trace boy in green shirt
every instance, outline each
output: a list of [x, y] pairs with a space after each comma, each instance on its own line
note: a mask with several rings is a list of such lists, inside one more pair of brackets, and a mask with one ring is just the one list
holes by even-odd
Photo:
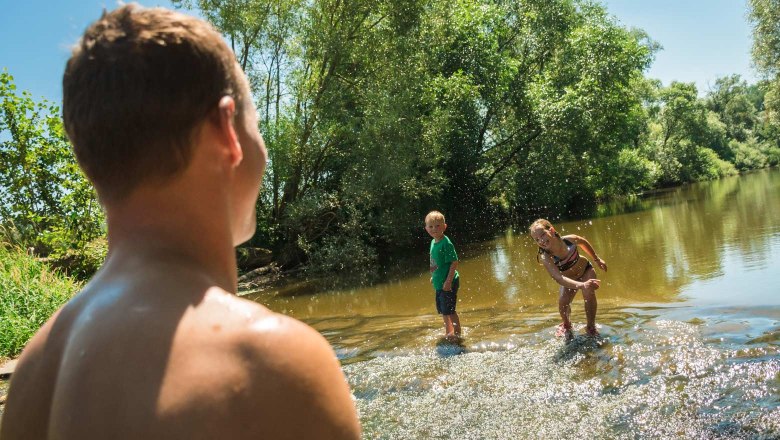
[[458, 315], [456, 311], [457, 293], [459, 286], [458, 257], [453, 244], [448, 237], [444, 235], [447, 226], [444, 215], [437, 211], [431, 211], [425, 218], [425, 229], [432, 238], [430, 249], [430, 270], [432, 275], [431, 280], [435, 291], [437, 312], [443, 316], [446, 338], [461, 337], [461, 327]]

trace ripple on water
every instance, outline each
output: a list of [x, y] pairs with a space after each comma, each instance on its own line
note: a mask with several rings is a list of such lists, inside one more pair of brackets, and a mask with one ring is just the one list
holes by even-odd
[[696, 324], [674, 321], [656, 321], [639, 331], [618, 332], [600, 341], [578, 337], [571, 345], [565, 345], [559, 340], [526, 336], [495, 344], [504, 350], [474, 349], [478, 343], [457, 356], [440, 356], [434, 344], [427, 350], [377, 358], [347, 365], [344, 369], [355, 394], [366, 438], [585, 438], [774, 438], [780, 435], [780, 363], [776, 347], [744, 348], [737, 350], [705, 344]]

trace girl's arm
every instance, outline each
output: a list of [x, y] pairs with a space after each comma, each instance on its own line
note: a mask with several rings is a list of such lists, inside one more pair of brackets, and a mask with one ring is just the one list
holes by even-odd
[[551, 258], [545, 255], [541, 255], [541, 260], [551, 277], [560, 285], [566, 288], [575, 290], [594, 287], [596, 290], [599, 286], [600, 281], [596, 279], [591, 279], [584, 282], [580, 282], [564, 276], [551, 260]]
[[606, 262], [597, 256], [595, 250], [586, 238], [580, 236], [574, 235], [569, 235], [565, 238], [576, 244], [582, 248], [594, 261], [602, 270], [607, 271], [607, 266]]

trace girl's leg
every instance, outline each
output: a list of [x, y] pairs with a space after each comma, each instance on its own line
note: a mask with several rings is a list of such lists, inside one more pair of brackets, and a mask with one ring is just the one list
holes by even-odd
[[[587, 326], [586, 330], [588, 334], [598, 334], [596, 329], [595, 320], [597, 309], [597, 301], [595, 291], [595, 289], [583, 289], [583, 294], [586, 316], [587, 322]], [[580, 280], [581, 281], [585, 281], [596, 278], [596, 274], [594, 268], [589, 268]]]
[[571, 309], [570, 305], [573, 299], [576, 294], [576, 290], [567, 288], [561, 287], [559, 293], [559, 298], [558, 302], [559, 312], [562, 319], [563, 327], [567, 329], [571, 329], [572, 327], [570, 320]]

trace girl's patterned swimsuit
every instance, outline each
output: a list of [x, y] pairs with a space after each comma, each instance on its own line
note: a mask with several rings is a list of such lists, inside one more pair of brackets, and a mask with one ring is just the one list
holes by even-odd
[[577, 245], [564, 238], [564, 242], [567, 247], [567, 253], [566, 257], [562, 258], [552, 255], [553, 260], [556, 265], [564, 276], [577, 280], [583, 276], [588, 269], [593, 267], [588, 259], [579, 255]]

